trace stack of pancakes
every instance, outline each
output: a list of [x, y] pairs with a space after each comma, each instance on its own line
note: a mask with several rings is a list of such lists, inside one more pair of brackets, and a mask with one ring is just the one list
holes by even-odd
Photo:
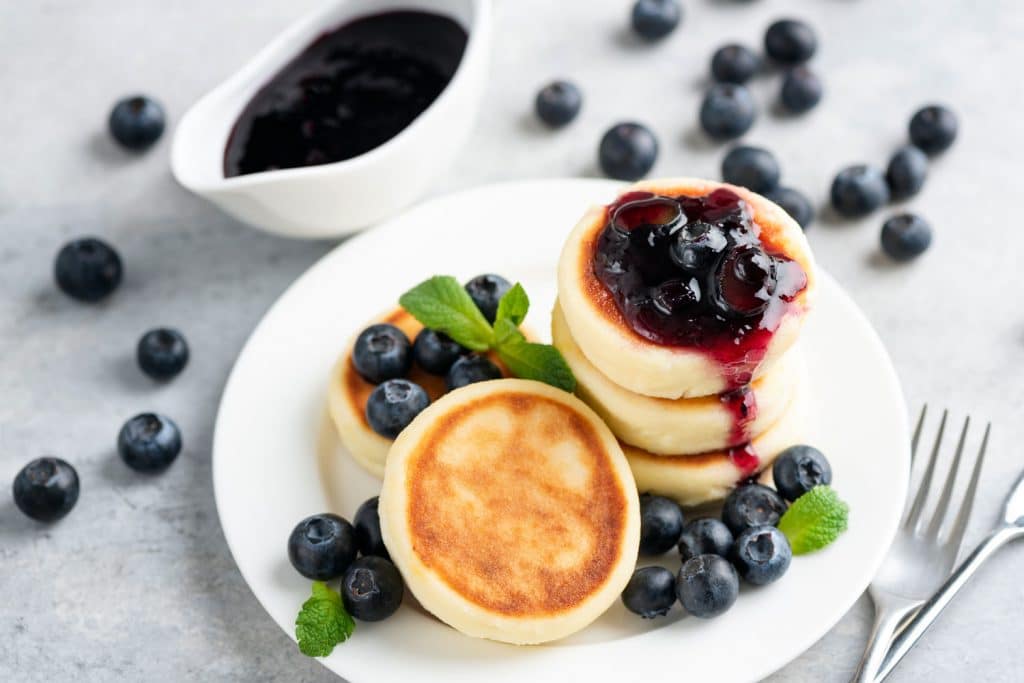
[[[807, 284], [772, 324], [767, 345], [754, 356], [722, 360], [722, 354], [692, 347], [661, 345], [635, 332], [594, 270], [595, 249], [609, 216], [607, 207], [592, 208], [575, 227], [562, 251], [558, 273], [558, 298], [552, 320], [553, 343], [565, 357], [578, 380], [578, 395], [602, 417], [622, 444], [640, 491], [666, 495], [689, 507], [724, 497], [740, 481], [760, 474], [781, 450], [804, 439], [806, 392], [805, 371], [797, 343], [802, 324], [816, 292], [813, 258], [801, 228], [782, 209], [766, 199], [744, 189], [713, 182], [686, 178], [639, 183], [629, 190], [671, 197], [701, 197], [723, 186], [743, 199], [767, 251], [787, 257], [802, 266]], [[736, 385], [737, 368], [742, 366], [743, 384]]]

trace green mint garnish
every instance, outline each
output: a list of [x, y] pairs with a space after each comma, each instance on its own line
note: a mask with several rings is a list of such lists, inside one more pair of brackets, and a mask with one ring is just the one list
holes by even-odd
[[300, 651], [307, 656], [322, 657], [329, 655], [336, 645], [348, 639], [354, 631], [355, 623], [353, 619], [347, 612], [338, 593], [329, 588], [325, 583], [314, 581], [312, 585], [312, 595], [302, 606], [296, 620], [296, 635]]
[[398, 299], [401, 306], [427, 328], [443, 332], [460, 344], [474, 351], [481, 352], [493, 349], [502, 361], [515, 376], [546, 383], [569, 392], [575, 391], [576, 382], [572, 372], [560, 352], [554, 346], [529, 342], [518, 328], [527, 314], [531, 302], [521, 284], [517, 283], [499, 300], [495, 324], [491, 326], [456, 279], [449, 276], [434, 276], [405, 293]]
[[788, 539], [795, 555], [802, 555], [822, 549], [832, 543], [847, 529], [849, 506], [841, 500], [833, 489], [826, 485], [819, 485], [798, 498], [781, 518], [778, 527]]

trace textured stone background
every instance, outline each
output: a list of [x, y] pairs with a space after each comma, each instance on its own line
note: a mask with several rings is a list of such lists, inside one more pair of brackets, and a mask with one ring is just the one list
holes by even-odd
[[[234, 357], [262, 313], [286, 285], [333, 245], [284, 241], [253, 232], [178, 188], [168, 170], [169, 139], [141, 158], [114, 149], [103, 129], [112, 100], [136, 89], [158, 96], [176, 121], [191, 102], [227, 75], [314, 0], [207, 1], [0, 0], [0, 153], [0, 680], [333, 680], [327, 671], [301, 655], [258, 606], [228, 555], [215, 514], [210, 483], [210, 443], [216, 404]], [[663, 45], [641, 47], [624, 31], [628, 1], [497, 0], [493, 76], [472, 140], [437, 190], [446, 191], [502, 179], [593, 174], [596, 142], [604, 128], [625, 117], [648, 122], [661, 137], [662, 155], [653, 173], [715, 176], [722, 152], [695, 131], [695, 116], [711, 50], [729, 38], [757, 44], [768, 21], [785, 13], [805, 17], [817, 27], [823, 47], [814, 62], [828, 87], [824, 104], [800, 121], [778, 118], [768, 107], [779, 81], [765, 78], [755, 85], [766, 110], [747, 139], [777, 151], [787, 182], [822, 200], [835, 170], [859, 159], [882, 164], [904, 136], [907, 118], [929, 99], [949, 102], [962, 117], [963, 132], [912, 206], [934, 221], [934, 248], [915, 264], [893, 268], [876, 254], [881, 214], [857, 223], [818, 222], [809, 233], [820, 262], [849, 289], [876, 325], [896, 362], [912, 409], [925, 400], [995, 422], [993, 444], [968, 542], [976, 541], [995, 515], [1007, 483], [1024, 465], [1020, 413], [1024, 399], [1024, 311], [1020, 267], [1024, 238], [1018, 214], [1024, 99], [1014, 67], [1024, 61], [1024, 11], [1018, 1], [686, 0], [686, 24]], [[980, 574], [893, 677], [895, 681], [1024, 680], [1019, 654], [1024, 587], [1018, 579], [1024, 548], [1010, 548]], [[128, 278], [109, 304], [79, 306], [55, 291], [51, 261], [63, 240], [82, 233], [105, 235], [122, 251]], [[84, 490], [76, 511], [60, 524], [43, 528], [17, 514], [7, 484], [26, 460], [50, 452], [78, 466]], [[121, 421], [145, 408], [163, 411], [178, 419], [188, 444], [180, 460], [163, 476], [146, 478], [126, 470], [112, 450]], [[869, 605], [864, 599], [818, 644], [771, 679], [779, 681], [845, 681], [851, 673], [868, 630]], [[193, 346], [193, 361], [182, 378], [155, 388], [135, 368], [132, 357], [136, 337], [157, 323], [182, 326]], [[529, 115], [534, 89], [553, 76], [575, 78], [588, 98], [580, 121], [557, 135], [541, 130]], [[744, 639], [777, 624], [768, 616], [737, 637], [739, 657]], [[666, 653], [666, 667], [684, 676], [686, 666]]]

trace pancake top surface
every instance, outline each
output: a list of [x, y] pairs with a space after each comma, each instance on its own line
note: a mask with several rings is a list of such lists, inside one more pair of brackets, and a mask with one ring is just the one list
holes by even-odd
[[607, 440], [600, 435], [592, 422], [569, 404], [549, 397], [512, 389], [491, 392], [438, 415], [416, 443], [406, 462], [407, 516], [412, 548], [420, 562], [462, 597], [484, 609], [510, 617], [531, 618], [553, 615], [576, 606], [602, 587], [623, 558], [630, 502], [620, 476], [613, 464]]

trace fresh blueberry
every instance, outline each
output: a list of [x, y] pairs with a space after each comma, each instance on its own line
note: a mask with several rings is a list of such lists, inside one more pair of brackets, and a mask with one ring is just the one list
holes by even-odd
[[563, 127], [576, 118], [582, 106], [582, 93], [576, 85], [568, 81], [558, 80], [547, 85], [538, 92], [535, 101], [535, 109], [538, 116], [544, 123], [553, 128]]
[[189, 347], [183, 335], [177, 330], [169, 328], [157, 328], [145, 333], [138, 342], [136, 354], [138, 365], [145, 374], [156, 380], [167, 380], [179, 374], [185, 367], [189, 359]]
[[674, 501], [667, 498], [648, 494], [640, 496], [641, 526], [641, 533], [639, 549], [641, 554], [652, 555], [659, 555], [665, 553], [677, 544], [684, 525], [684, 517], [680, 506]]
[[832, 205], [840, 215], [853, 218], [867, 215], [888, 201], [890, 197], [887, 183], [881, 171], [874, 167], [863, 164], [858, 164], [843, 169], [834, 178], [830, 192]]
[[22, 468], [16, 476], [13, 485], [13, 496], [16, 505], [25, 515], [37, 521], [52, 522], [60, 519], [69, 513], [78, 500], [80, 488], [79, 478], [73, 466], [61, 459], [53, 457], [41, 457], [30, 462]]
[[168, 417], [152, 413], [143, 413], [132, 418], [123, 425], [117, 437], [117, 447], [120, 457], [128, 466], [137, 471], [150, 473], [160, 471], [166, 468], [176, 459], [182, 448], [182, 439], [178, 426]]
[[881, 233], [881, 245], [886, 254], [898, 261], [908, 261], [918, 256], [929, 248], [932, 240], [932, 229], [928, 222], [919, 216], [914, 214], [905, 213], [890, 217], [883, 225]]
[[392, 615], [398, 608], [402, 601], [404, 590], [402, 577], [394, 565], [387, 559], [376, 556], [367, 556], [355, 560], [344, 574], [341, 586], [341, 594], [346, 609], [353, 617], [362, 621], [380, 621]]
[[760, 484], [747, 484], [736, 487], [725, 500], [721, 518], [735, 537], [748, 528], [768, 525], [775, 526], [787, 508], [786, 502], [775, 490]]
[[414, 342], [412, 351], [415, 362], [424, 370], [431, 374], [444, 376], [451, 366], [458, 358], [467, 353], [466, 349], [443, 333], [435, 330], [424, 328], [418, 334]]
[[815, 107], [821, 100], [823, 93], [823, 85], [819, 76], [805, 66], [797, 66], [787, 71], [782, 83], [780, 101], [783, 107], [790, 112], [797, 114], [806, 112]]
[[302, 576], [313, 580], [326, 581], [342, 576], [356, 558], [357, 554], [356, 531], [348, 521], [334, 514], [324, 513], [308, 517], [295, 526], [288, 539], [288, 555], [292, 565]]
[[80, 301], [95, 302], [107, 296], [117, 288], [121, 281], [123, 272], [121, 259], [115, 249], [105, 242], [97, 238], [86, 237], [73, 240], [64, 245], [58, 253], [55, 263], [55, 278], [60, 289], [69, 296]]
[[135, 150], [142, 150], [149, 147], [160, 138], [165, 128], [166, 118], [162, 106], [150, 97], [137, 95], [119, 100], [110, 113], [108, 124], [109, 130], [114, 139], [124, 147]]
[[405, 379], [389, 379], [377, 386], [371, 393], [367, 401], [365, 414], [369, 426], [377, 433], [387, 438], [394, 439], [421, 412], [430, 405], [430, 398], [421, 386]]
[[891, 158], [886, 173], [886, 179], [893, 200], [900, 200], [908, 198], [918, 193], [923, 186], [927, 175], [928, 167], [928, 159], [926, 154], [917, 147], [912, 145], [907, 145], [899, 149]]
[[769, 192], [777, 186], [781, 175], [781, 169], [774, 155], [766, 149], [744, 145], [739, 145], [732, 148], [725, 156], [722, 162], [721, 169], [723, 180], [728, 183], [745, 187], [754, 192], [763, 193]]
[[817, 40], [814, 30], [804, 22], [792, 19], [782, 19], [771, 24], [766, 31], [764, 41], [766, 54], [776, 61], [785, 64], [796, 64], [804, 62], [811, 58], [817, 49]]
[[765, 196], [786, 211], [802, 228], [806, 229], [813, 221], [815, 212], [810, 200], [802, 193], [794, 189], [780, 186], [766, 193]]
[[682, 269], [692, 274], [703, 275], [711, 268], [728, 245], [728, 239], [720, 227], [701, 221], [696, 221], [685, 225], [678, 231], [670, 244], [669, 254], [674, 263]]
[[710, 554], [727, 558], [734, 540], [733, 534], [723, 522], [714, 518], [702, 518], [690, 522], [684, 529], [678, 545], [678, 549], [683, 563], [696, 556]]
[[717, 49], [713, 55], [711, 63], [711, 72], [714, 79], [718, 81], [739, 84], [744, 84], [755, 74], [760, 67], [760, 58], [751, 50], [745, 46], [737, 44], [729, 44]]
[[832, 480], [832, 472], [829, 462], [819, 450], [807, 445], [794, 445], [784, 450], [778, 455], [773, 467], [773, 477], [776, 490], [785, 499], [792, 502], [816, 486], [830, 484]]
[[636, 180], [647, 174], [655, 164], [659, 149], [658, 141], [652, 131], [642, 124], [631, 122], [623, 122], [615, 125], [604, 134], [599, 145], [599, 163], [606, 176], [621, 180]]
[[954, 143], [958, 130], [958, 121], [956, 115], [949, 109], [940, 105], [930, 105], [921, 109], [914, 114], [909, 125], [909, 135], [913, 144], [929, 155], [936, 155], [948, 149]]
[[691, 558], [683, 563], [677, 579], [676, 588], [678, 598], [687, 612], [698, 618], [711, 618], [723, 614], [736, 602], [739, 590], [739, 581], [736, 570], [729, 561], [717, 555], [706, 554]]
[[753, 124], [757, 113], [756, 104], [750, 92], [745, 86], [729, 83], [720, 83], [712, 86], [706, 94], [701, 105], [699, 117], [702, 128], [711, 137], [718, 140], [737, 138], [747, 132]]
[[637, 0], [633, 6], [631, 15], [632, 25], [635, 32], [643, 38], [650, 41], [661, 39], [671, 33], [680, 22], [682, 15], [682, 9], [677, 0]]
[[501, 299], [512, 287], [511, 283], [506, 279], [496, 274], [482, 274], [473, 278], [465, 284], [465, 289], [488, 322], [494, 323], [496, 318], [498, 306]]
[[478, 382], [499, 379], [503, 376], [500, 368], [487, 358], [479, 355], [472, 354], [461, 358], [454, 363], [446, 376], [446, 387], [450, 391]]
[[766, 585], [780, 578], [787, 570], [792, 559], [792, 552], [788, 541], [784, 534], [772, 525], [748, 528], [738, 536], [734, 544], [731, 559], [740, 576], [749, 583], [756, 585]]
[[676, 581], [673, 572], [664, 567], [653, 566], [636, 569], [626, 586], [621, 595], [622, 602], [628, 610], [646, 619], [667, 615], [677, 598], [676, 591]]
[[390, 558], [382, 538], [378, 508], [379, 508], [379, 497], [375, 496], [364, 502], [357, 510], [353, 521], [354, 525], [356, 542], [359, 550], [364, 556], [376, 556]]
[[353, 365], [360, 376], [370, 383], [378, 384], [386, 380], [403, 377], [409, 372], [413, 361], [410, 340], [399, 328], [389, 324], [376, 324], [367, 328], [357, 337], [352, 354]]

